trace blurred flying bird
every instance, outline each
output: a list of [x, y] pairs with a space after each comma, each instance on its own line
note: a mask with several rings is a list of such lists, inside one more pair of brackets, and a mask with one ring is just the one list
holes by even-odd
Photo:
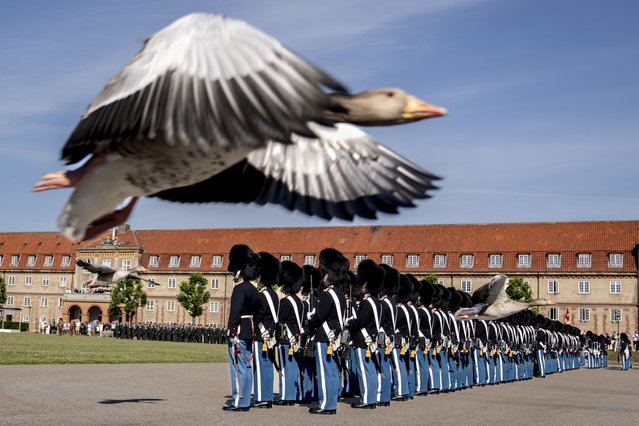
[[89, 272], [96, 274], [92, 280], [86, 285], [91, 289], [101, 287], [108, 288], [128, 278], [136, 279], [144, 281], [155, 286], [160, 284], [152, 280], [146, 279], [137, 274], [137, 272], [147, 272], [147, 269], [141, 266], [137, 266], [129, 270], [119, 269], [121, 270], [116, 270], [108, 266], [102, 265], [94, 265], [87, 261], [82, 259], [77, 259], [76, 264], [81, 268]]

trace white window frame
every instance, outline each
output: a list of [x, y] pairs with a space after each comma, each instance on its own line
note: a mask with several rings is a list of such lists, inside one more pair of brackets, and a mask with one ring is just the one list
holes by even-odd
[[436, 268], [444, 268], [446, 267], [447, 259], [447, 255], [445, 254], [434, 254], [433, 259], [433, 267]]
[[609, 282], [609, 290], [610, 294], [617, 295], [622, 294], [622, 281], [618, 280], [614, 280]]
[[4, 255], [0, 255], [0, 264], [1, 266], [4, 260]]
[[169, 277], [167, 283], [167, 288], [168, 288], [172, 289], [177, 288], [177, 279], [174, 277]]
[[175, 268], [179, 267], [180, 261], [180, 256], [178, 255], [171, 255], [169, 261], [169, 267], [174, 268]]
[[166, 308], [167, 306], [167, 312], [174, 312], [176, 309], [176, 301], [174, 300], [168, 300], [167, 303]]
[[49, 307], [48, 306], [48, 297], [41, 297], [40, 303], [41, 301], [40, 307], [45, 308]]
[[211, 266], [217, 268], [222, 267], [223, 263], [223, 256], [221, 255], [214, 255], [212, 258]]
[[14, 296], [7, 296], [7, 306], [14, 306]]
[[316, 256], [314, 255], [305, 255], [304, 258], [304, 265], [306, 265], [315, 266], [316, 258]]
[[211, 290], [219, 290], [221, 282], [220, 278], [218, 277], [212, 277], [210, 281]]
[[610, 253], [608, 256], [608, 263], [609, 267], [614, 268], [619, 268], [623, 267], [623, 254], [621, 253]]
[[623, 310], [620, 308], [610, 308], [609, 314], [610, 316], [610, 322], [614, 323], [618, 322], [616, 320], [616, 315], [614, 314], [618, 313], [619, 314], [618, 321], [619, 322], [623, 321]]
[[23, 306], [27, 306], [27, 307], [31, 306], [31, 297], [29, 296], [24, 296], [23, 301]]
[[468, 293], [472, 292], [472, 280], [461, 280], [460, 287], [461, 291], [468, 292]]
[[550, 307], [548, 308], [547, 309], [547, 318], [553, 320], [558, 320], [559, 316], [559, 312], [558, 308], [554, 307]]
[[590, 322], [591, 318], [591, 312], [590, 308], [579, 308], [578, 313], [580, 323], [581, 322]]
[[460, 256], [460, 267], [463, 268], [472, 268], [474, 264], [474, 255], [472, 254], [464, 254]]
[[201, 265], [201, 256], [197, 255], [192, 255], [190, 259], [189, 267], [194, 268], [199, 268]]
[[355, 255], [354, 260], [354, 267], [357, 268], [357, 267], [363, 260], [367, 259], [367, 255]]
[[121, 262], [123, 271], [124, 270], [130, 270], [132, 267], [132, 260], [130, 259], [123, 259]]
[[219, 302], [215, 301], [214, 302], [210, 302], [209, 311], [211, 313], [218, 313], [219, 311]]
[[29, 255], [27, 259], [27, 266], [29, 267], [34, 267], [37, 261], [37, 255]]
[[559, 292], [559, 281], [557, 280], [548, 280], [547, 285], [547, 293], [550, 294], [558, 294]]
[[381, 263], [392, 267], [394, 260], [394, 256], [391, 254], [385, 254], [381, 256]]
[[25, 276], [25, 280], [24, 285], [27, 286], [32, 286], [33, 279], [32, 276]]
[[58, 286], [61, 287], [66, 287], [68, 282], [68, 278], [65, 276], [61, 276], [60, 278], [59, 276]]
[[20, 259], [20, 255], [12, 255], [11, 260], [10, 266], [18, 266], [19, 264]]
[[592, 266], [592, 255], [588, 253], [581, 253], [577, 254], [577, 267], [582, 268], [588, 268]]
[[60, 296], [57, 300], [57, 306], [58, 308], [62, 308], [64, 305], [64, 299], [61, 297]]
[[53, 266], [54, 260], [54, 256], [52, 255], [46, 255], [44, 259], [44, 263], [43, 266], [45, 267], [49, 267]]
[[491, 254], [489, 255], [488, 264], [489, 268], [501, 268], [503, 265], [503, 258], [502, 254]]
[[517, 267], [520, 268], [530, 268], [532, 264], [532, 255], [528, 253], [520, 253], [522, 254], [518, 254]]
[[155, 277], [154, 277], [145, 278], [149, 281], [146, 281], [146, 284], [147, 288], [151, 289], [156, 287], [156, 285], [154, 284], [156, 281]]
[[24, 323], [28, 323], [30, 322], [30, 318], [28, 314], [25, 314], [21, 315], [21, 322]]
[[102, 264], [103, 266], [112, 267], [113, 262], [112, 259], [108, 258], [109, 259], [102, 259]]
[[409, 268], [418, 268], [420, 263], [419, 255], [417, 254], [411, 254], [406, 256], [406, 267]]
[[16, 281], [16, 276], [8, 276], [7, 279], [7, 285], [10, 286], [14, 286]]
[[48, 287], [50, 284], [50, 277], [48, 276], [43, 276], [42, 278], [41, 285], [44, 287]]
[[561, 267], [561, 254], [557, 253], [551, 253], [547, 254], [547, 267], [550, 268], [557, 268]]
[[159, 256], [155, 255], [153, 255], [149, 257], [148, 267], [158, 267], [159, 265]]
[[590, 292], [590, 281], [585, 280], [582, 280], [578, 281], [578, 293], [581, 294], [589, 294]]
[[71, 256], [69, 255], [63, 255], [61, 259], [61, 267], [65, 267], [70, 265], [71, 261]]
[[292, 255], [281, 255], [280, 258], [280, 262], [287, 261], [292, 261]]
[[147, 300], [146, 306], [145, 309], [147, 311], [154, 311], [155, 309], [155, 301], [153, 300]]

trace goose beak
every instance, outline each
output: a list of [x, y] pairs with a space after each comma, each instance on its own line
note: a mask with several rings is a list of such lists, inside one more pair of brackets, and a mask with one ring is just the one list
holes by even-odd
[[406, 101], [404, 108], [402, 112], [402, 118], [412, 121], [444, 116], [448, 113], [447, 109], [430, 104], [427, 103], [411, 95], [408, 95]]

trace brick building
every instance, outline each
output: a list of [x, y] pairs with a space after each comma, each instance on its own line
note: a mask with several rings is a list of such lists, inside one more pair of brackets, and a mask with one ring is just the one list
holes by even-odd
[[522, 278], [530, 284], [534, 297], [551, 299], [557, 305], [541, 308], [541, 314], [564, 321], [567, 310], [572, 325], [599, 333], [619, 331], [636, 332], [638, 325], [638, 280], [637, 251], [639, 247], [639, 221], [595, 221], [588, 222], [378, 226], [364, 226], [174, 230], [133, 230], [126, 226], [95, 240], [76, 244], [53, 232], [0, 233], [0, 273], [7, 283], [8, 306], [22, 308], [20, 316], [34, 325], [43, 317], [50, 321], [57, 318], [106, 321], [109, 295], [85, 293], [82, 288], [93, 276], [75, 266], [75, 259], [81, 258], [116, 268], [131, 268], [140, 264], [150, 271], [141, 274], [162, 284], [151, 289], [147, 284], [148, 305], [139, 309], [137, 321], [188, 323], [191, 319], [176, 300], [180, 283], [187, 280], [190, 273], [200, 272], [208, 279], [211, 297], [198, 323], [225, 325], [233, 282], [226, 271], [228, 250], [233, 244], [246, 243], [257, 251], [268, 251], [280, 258], [317, 266], [319, 250], [333, 246], [350, 259], [352, 268], [365, 257], [391, 265], [403, 272], [409, 272], [420, 278], [427, 274], [436, 274], [442, 284], [471, 292], [498, 273]]

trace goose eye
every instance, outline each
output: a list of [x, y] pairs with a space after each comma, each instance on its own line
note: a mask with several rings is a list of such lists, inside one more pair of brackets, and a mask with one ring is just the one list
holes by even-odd
[[394, 96], [394, 92], [389, 91], [386, 95], [388, 96], [386, 97], [392, 97]]

